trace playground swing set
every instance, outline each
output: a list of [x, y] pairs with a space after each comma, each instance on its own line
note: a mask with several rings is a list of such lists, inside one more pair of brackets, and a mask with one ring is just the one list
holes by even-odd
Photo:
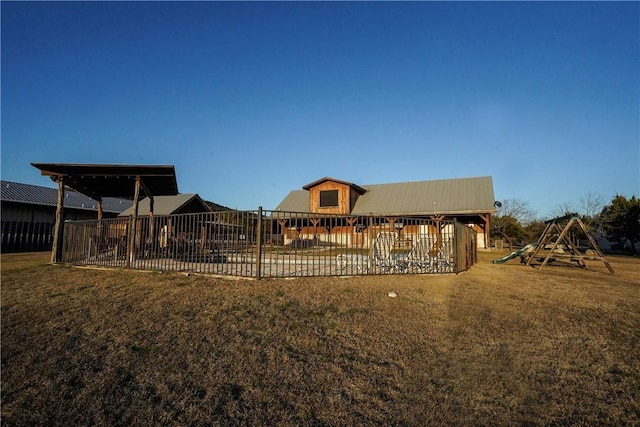
[[[598, 245], [589, 233], [581, 219], [575, 213], [553, 219], [545, 222], [546, 228], [537, 242], [529, 244], [518, 250], [513, 252], [502, 258], [493, 260], [494, 265], [504, 263], [513, 258], [520, 257], [520, 263], [529, 266], [538, 266], [540, 270], [546, 265], [557, 261], [562, 262], [575, 263], [582, 268], [588, 268], [586, 261], [602, 261], [611, 274], [615, 274], [614, 270], [603, 254]], [[581, 230], [591, 245], [585, 252], [581, 252], [571, 238], [571, 234], [573, 230], [577, 231]]]

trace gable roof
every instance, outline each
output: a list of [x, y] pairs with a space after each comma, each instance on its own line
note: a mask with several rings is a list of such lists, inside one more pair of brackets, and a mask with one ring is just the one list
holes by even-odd
[[329, 177], [324, 177], [302, 187], [305, 190], [309, 190], [314, 187], [324, 182], [329, 181], [335, 182], [341, 184], [351, 187], [361, 195], [365, 193], [367, 190], [353, 183], [348, 182]]
[[[0, 197], [3, 202], [10, 202], [35, 205], [57, 207], [57, 188], [51, 188], [2, 180], [0, 183]], [[68, 188], [65, 190], [64, 205], [65, 208], [93, 211], [97, 212], [98, 206], [98, 202], [83, 194]], [[103, 212], [119, 213], [132, 206], [132, 201], [127, 199], [108, 197], [104, 197], [102, 201], [103, 207]]]
[[[154, 207], [153, 211], [154, 215], [170, 215], [176, 213], [183, 207], [195, 200], [202, 205], [202, 212], [209, 212], [210, 210], [209, 206], [202, 200], [198, 194], [177, 194], [179, 195], [161, 196], [154, 196]], [[150, 211], [150, 198], [143, 198], [138, 205], [138, 215], [141, 216], [149, 215]], [[133, 214], [133, 206], [132, 206], [121, 213], [119, 216], [128, 216]]]
[[[367, 192], [358, 197], [352, 210], [351, 215], [383, 214], [392, 215], [425, 215], [448, 214], [471, 214], [495, 212], [493, 185], [491, 176], [463, 178], [367, 185], [360, 186]], [[294, 190], [289, 193], [276, 209], [283, 211], [305, 212], [309, 211], [309, 192], [304, 190]]]

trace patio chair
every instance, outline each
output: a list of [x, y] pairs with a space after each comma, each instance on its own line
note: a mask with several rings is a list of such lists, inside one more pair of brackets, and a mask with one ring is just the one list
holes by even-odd
[[441, 273], [454, 272], [454, 248], [452, 239], [450, 237], [443, 240], [441, 244], [438, 245], [438, 251], [434, 261], [435, 270]]
[[403, 272], [409, 272], [413, 273], [418, 272], [425, 272], [433, 269], [434, 260], [430, 255], [430, 251], [432, 250], [434, 239], [429, 236], [422, 236], [413, 246], [409, 253], [396, 258], [396, 263], [399, 269]]
[[380, 232], [374, 241], [373, 246], [373, 251], [372, 266], [378, 268], [384, 272], [388, 272], [396, 270], [398, 266], [397, 259], [392, 256], [392, 250], [395, 244], [396, 238], [395, 232]]
[[336, 259], [338, 266], [341, 271], [349, 273], [353, 273], [353, 269], [358, 273], [362, 274], [367, 272], [369, 267], [369, 257], [365, 255], [355, 254], [337, 254]]

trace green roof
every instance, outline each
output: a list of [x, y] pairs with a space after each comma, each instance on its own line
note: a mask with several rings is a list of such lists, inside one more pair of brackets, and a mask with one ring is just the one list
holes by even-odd
[[[381, 214], [406, 215], [470, 214], [487, 213], [495, 213], [493, 184], [490, 176], [480, 177], [462, 178], [422, 181], [367, 185], [358, 186], [367, 191], [359, 196], [351, 213], [353, 215]], [[289, 193], [276, 209], [282, 211], [309, 212], [309, 192], [305, 190], [294, 190]]]
[[[153, 211], [154, 215], [170, 215], [176, 213], [184, 206], [195, 200], [199, 200], [202, 205], [202, 212], [209, 212], [210, 210], [204, 201], [196, 194], [177, 194], [179, 195], [163, 196], [154, 196], [154, 207]], [[144, 216], [149, 215], [150, 202], [150, 198], [143, 198], [138, 205], [138, 216]], [[133, 206], [123, 212], [118, 216], [129, 216], [133, 214]]]

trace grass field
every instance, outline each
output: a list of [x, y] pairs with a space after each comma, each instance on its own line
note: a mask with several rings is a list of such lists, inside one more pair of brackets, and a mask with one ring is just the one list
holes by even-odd
[[[15, 425], [529, 425], [640, 425], [640, 258], [609, 256], [617, 275], [611, 276], [602, 264], [592, 263], [592, 270], [550, 265], [540, 271], [519, 265], [517, 260], [498, 266], [490, 261], [505, 254], [480, 253], [479, 263], [460, 275], [232, 280], [184, 274], [82, 269], [47, 264], [49, 254], [1, 255], [2, 425]], [[386, 296], [393, 290], [398, 298]]]

